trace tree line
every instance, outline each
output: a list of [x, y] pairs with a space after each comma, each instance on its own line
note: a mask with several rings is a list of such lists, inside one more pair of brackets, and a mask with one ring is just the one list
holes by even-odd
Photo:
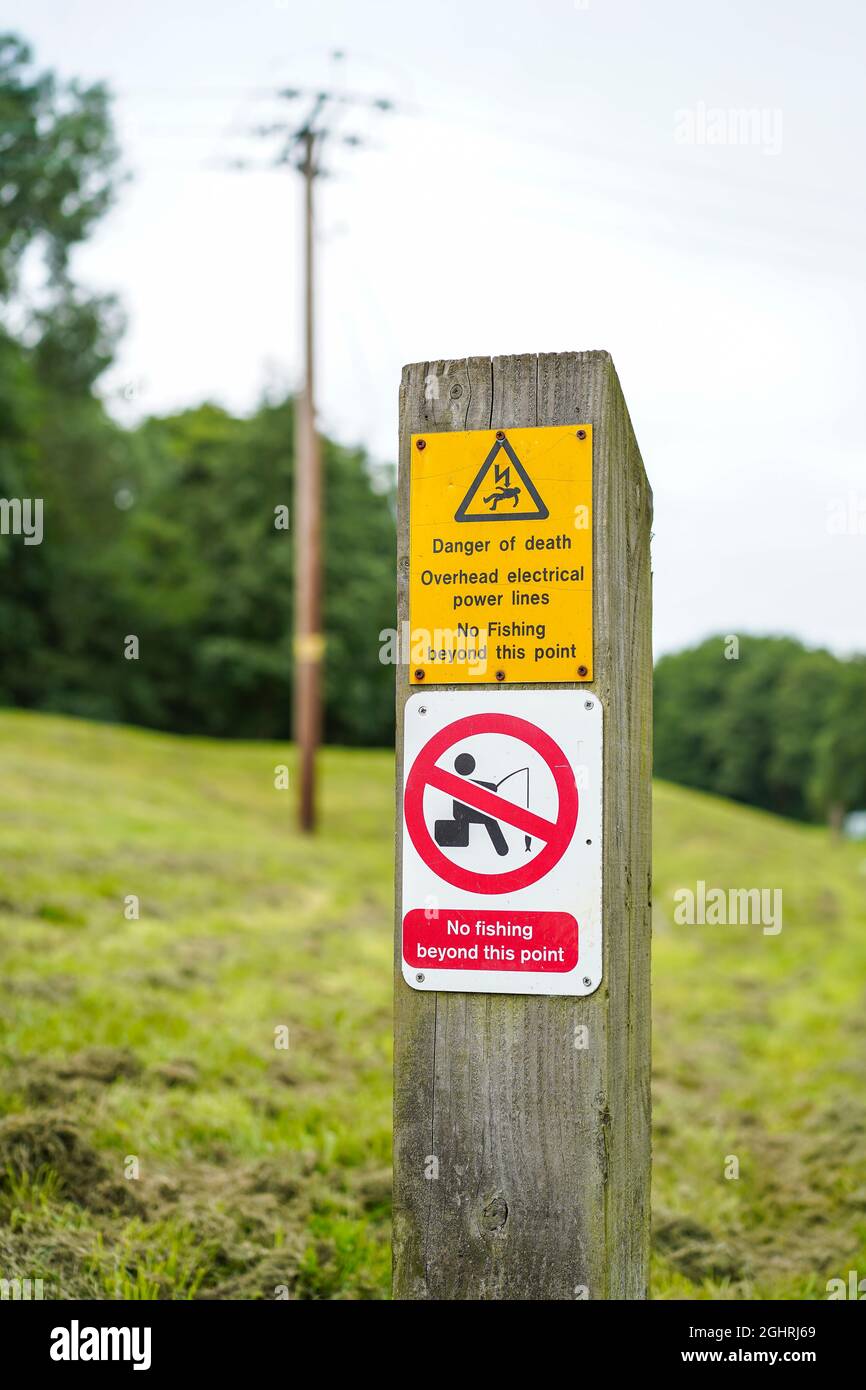
[[828, 820], [837, 830], [846, 812], [866, 807], [866, 657], [843, 660], [824, 650], [810, 649], [792, 638], [717, 636], [690, 649], [661, 658], [655, 668], [654, 769], [657, 776], [802, 820]]

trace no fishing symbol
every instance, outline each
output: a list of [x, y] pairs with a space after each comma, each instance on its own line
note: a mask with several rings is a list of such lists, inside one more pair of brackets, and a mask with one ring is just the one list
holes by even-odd
[[[541, 881], [560, 860], [572, 840], [578, 816], [579, 799], [574, 772], [564, 752], [549, 734], [523, 718], [503, 712], [469, 715], [443, 728], [428, 742], [414, 762], [406, 784], [404, 803], [406, 826], [416, 850], [428, 867], [446, 882], [474, 893], [497, 895], [517, 891]], [[520, 741], [528, 753], [538, 755], [551, 774], [559, 803], [553, 820], [499, 794], [499, 787], [515, 773], [509, 772], [498, 781], [474, 776], [484, 745], [483, 736], [499, 734]], [[474, 828], [485, 834], [499, 858], [513, 857], [503, 826], [522, 832], [527, 853], [536, 839], [544, 846], [529, 860], [491, 873], [472, 865], [470, 853], [463, 864], [443, 852], [443, 848], [472, 849]], [[432, 820], [425, 814], [424, 799], [428, 786], [452, 798], [452, 817]], [[449, 760], [449, 750], [471, 737], [479, 757], [463, 751]], [[514, 771], [525, 772], [528, 793], [532, 783], [529, 766]]]

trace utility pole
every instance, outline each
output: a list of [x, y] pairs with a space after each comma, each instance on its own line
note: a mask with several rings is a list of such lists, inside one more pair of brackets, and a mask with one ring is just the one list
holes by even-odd
[[321, 668], [324, 644], [321, 629], [321, 460], [315, 415], [314, 372], [315, 341], [314, 330], [314, 189], [317, 137], [310, 123], [300, 134], [301, 158], [298, 165], [304, 180], [304, 379], [295, 407], [294, 551], [295, 555], [294, 722], [299, 787], [298, 826], [305, 833], [313, 832], [316, 822], [315, 761], [321, 734]]
[[[320, 157], [326, 144], [335, 140], [354, 149], [365, 143], [356, 134], [342, 135], [336, 131], [340, 109], [373, 109], [384, 113], [394, 108], [390, 100], [337, 90], [283, 89], [273, 94], [281, 100], [292, 102], [307, 99], [309, 104], [306, 116], [296, 124], [281, 122], [255, 128], [252, 134], [265, 138], [279, 137], [278, 151], [266, 167], [291, 164], [303, 177], [303, 381], [295, 404], [295, 462], [293, 534], [295, 565], [293, 724], [297, 751], [298, 783], [297, 823], [301, 832], [312, 833], [316, 826], [316, 756], [322, 729], [322, 666], [325, 644], [322, 629], [322, 470], [316, 419], [315, 366], [315, 182], [325, 174]], [[234, 160], [231, 168], [263, 167], [244, 160]], [[339, 61], [344, 55], [338, 52], [332, 56]]]

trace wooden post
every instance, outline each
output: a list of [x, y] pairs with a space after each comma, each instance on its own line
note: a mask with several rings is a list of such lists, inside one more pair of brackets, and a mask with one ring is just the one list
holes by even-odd
[[399, 631], [408, 618], [410, 435], [419, 432], [591, 423], [593, 427], [594, 607], [594, 678], [589, 687], [604, 705], [603, 985], [579, 998], [420, 992], [405, 984], [400, 969], [402, 813], [402, 710], [410, 691], [407, 666], [397, 668], [397, 892], [395, 990], [394, 1297], [401, 1299], [634, 1299], [647, 1297], [649, 1251], [651, 783], [652, 682], [650, 537], [652, 497], [610, 354], [599, 351], [417, 363], [404, 368], [401, 390], [398, 559]]
[[300, 167], [304, 180], [304, 385], [296, 400], [295, 511], [293, 526], [295, 553], [294, 725], [298, 764], [298, 828], [311, 833], [316, 827], [316, 757], [321, 731], [321, 665], [324, 644], [321, 629], [321, 464], [315, 406], [314, 273], [314, 182], [318, 172], [316, 166], [316, 138], [311, 128], [303, 134], [303, 158]]

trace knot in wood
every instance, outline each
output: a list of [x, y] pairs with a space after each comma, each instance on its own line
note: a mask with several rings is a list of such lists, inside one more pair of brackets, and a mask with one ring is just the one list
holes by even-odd
[[481, 1225], [484, 1230], [492, 1232], [502, 1229], [507, 1222], [509, 1211], [507, 1201], [499, 1194], [486, 1203], [482, 1210], [481, 1217]]

